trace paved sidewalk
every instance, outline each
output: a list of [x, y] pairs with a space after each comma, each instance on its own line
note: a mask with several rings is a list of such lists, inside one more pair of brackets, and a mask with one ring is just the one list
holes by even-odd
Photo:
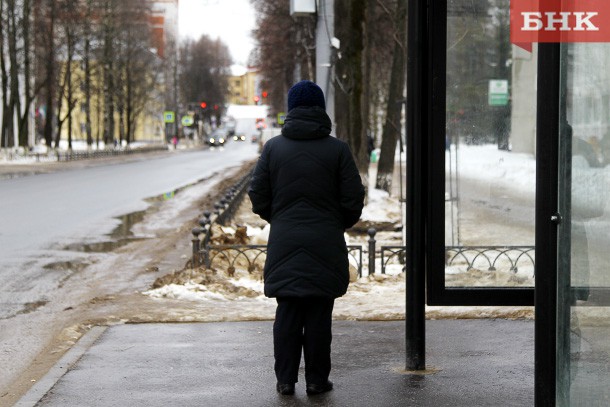
[[332, 381], [336, 384], [332, 392], [316, 396], [306, 396], [302, 371], [295, 396], [281, 396], [276, 393], [273, 369], [272, 322], [243, 322], [119, 325], [108, 327], [95, 327], [39, 382], [15, 405], [20, 406], [264, 406], [402, 406], [423, 407], [534, 406], [534, 321], [477, 319], [473, 320], [443, 320], [427, 321], [427, 372], [404, 373], [404, 321], [374, 322], [336, 321], [334, 325]]

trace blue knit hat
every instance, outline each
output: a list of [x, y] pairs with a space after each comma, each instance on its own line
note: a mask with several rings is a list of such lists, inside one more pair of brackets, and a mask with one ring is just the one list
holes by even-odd
[[308, 80], [304, 80], [297, 83], [291, 87], [288, 93], [288, 111], [289, 111], [296, 107], [303, 106], [317, 106], [325, 110], [325, 100], [323, 92], [319, 86], [313, 82]]

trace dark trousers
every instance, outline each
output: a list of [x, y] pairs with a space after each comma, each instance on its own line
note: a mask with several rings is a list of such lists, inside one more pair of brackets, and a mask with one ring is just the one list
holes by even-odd
[[274, 340], [275, 372], [279, 383], [296, 383], [298, 379], [298, 373], [301, 357], [301, 350], [303, 350], [305, 363], [305, 379], [308, 384], [323, 384], [327, 382], [331, 367], [332, 313], [335, 299], [311, 297], [313, 298], [277, 298], [276, 316], [273, 328]]

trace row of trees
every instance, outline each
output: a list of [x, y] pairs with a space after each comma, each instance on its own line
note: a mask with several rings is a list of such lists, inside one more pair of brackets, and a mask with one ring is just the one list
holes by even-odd
[[508, 136], [510, 132], [510, 104], [503, 106], [490, 106], [488, 102], [489, 79], [504, 79], [511, 82], [512, 62], [512, 52], [510, 40], [510, 0], [473, 0], [467, 3], [457, 2], [448, 2], [447, 45], [447, 97], [446, 104], [448, 124], [448, 136], [453, 139], [463, 136], [470, 143], [498, 142], [499, 148], [508, 148]]
[[[206, 35], [202, 35], [198, 40], [187, 39], [180, 47], [180, 69], [179, 78], [181, 99], [195, 111], [198, 117], [205, 120], [209, 120], [214, 116], [218, 124], [224, 112], [224, 108], [228, 93], [228, 79], [231, 73], [230, 68], [232, 60], [228, 47], [219, 39], [213, 39]], [[208, 106], [204, 109], [200, 109], [200, 102], [205, 102]]]
[[[117, 139], [128, 143], [133, 140], [138, 121], [162, 78], [161, 62], [151, 44], [150, 11], [147, 0], [0, 0], [1, 21], [0, 34], [2, 81], [2, 147], [13, 147], [14, 131], [18, 133], [18, 146], [28, 146], [30, 109], [36, 99], [37, 135], [42, 137], [48, 146], [58, 145], [63, 126], [67, 131], [69, 149], [72, 143], [74, 112], [79, 108], [86, 118], [83, 128], [88, 144], [101, 140], [108, 144]], [[94, 119], [99, 122], [92, 125]]]
[[[59, 145], [60, 136], [67, 137], [68, 148], [72, 148], [73, 133], [86, 140], [89, 146], [103, 142], [106, 146], [132, 142], [139, 126], [143, 126], [145, 118], [155, 123], [159, 132], [163, 110], [175, 110], [177, 115], [190, 109], [189, 104], [205, 100], [213, 106], [223, 107], [227, 96], [227, 84], [231, 60], [227, 46], [220, 41], [204, 36], [197, 41], [187, 40], [180, 44], [166, 32], [165, 41], [155, 37], [150, 0], [0, 0], [0, 92], [2, 96], [0, 138], [0, 147], [31, 146], [30, 134], [35, 133], [37, 142], [41, 139], [50, 147]], [[30, 121], [35, 108], [34, 130]], [[175, 127], [168, 132], [175, 135]]]
[[[350, 145], [363, 180], [368, 178], [368, 136], [380, 141], [381, 155], [378, 169], [377, 188], [390, 190], [396, 145], [401, 133], [401, 109], [403, 105], [406, 69], [406, 34], [407, 0], [334, 0], [334, 36], [340, 40], [340, 48], [333, 56], [333, 83], [335, 91], [335, 110], [342, 113], [336, 116], [336, 136]], [[254, 61], [261, 71], [263, 88], [270, 90], [270, 104], [274, 113], [285, 110], [286, 103], [285, 98], [289, 87], [298, 79], [315, 79], [315, 34], [316, 20], [315, 16], [292, 18], [289, 14], [289, 0], [251, 0], [257, 14], [258, 27], [253, 34], [258, 46]]]

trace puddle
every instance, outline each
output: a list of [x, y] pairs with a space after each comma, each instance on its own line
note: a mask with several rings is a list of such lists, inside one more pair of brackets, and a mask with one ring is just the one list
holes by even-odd
[[[63, 250], [83, 252], [86, 253], [107, 253], [115, 250], [132, 242], [145, 239], [145, 238], [135, 236], [132, 231], [132, 227], [143, 220], [145, 215], [154, 207], [152, 206], [146, 210], [139, 211], [120, 216], [115, 218], [120, 220], [120, 224], [111, 232], [105, 235], [112, 240], [107, 240], [99, 242], [75, 243], [64, 246]], [[51, 263], [57, 267], [62, 267], [62, 262], [57, 263]]]
[[132, 227], [143, 220], [145, 216], [159, 209], [163, 202], [173, 199], [180, 193], [188, 188], [212, 178], [218, 174], [215, 173], [210, 176], [168, 192], [145, 199], [150, 205], [146, 210], [138, 211], [127, 214], [114, 218], [120, 220], [120, 224], [111, 232], [105, 236], [109, 239], [98, 242], [74, 243], [64, 246], [62, 250], [74, 251], [88, 253], [108, 253], [133, 242], [147, 239], [147, 237], [136, 236], [132, 231]]
[[89, 264], [69, 261], [62, 261], [46, 264], [42, 269], [53, 271], [64, 271], [79, 272], [85, 269]]
[[134, 237], [132, 230], [133, 225], [137, 224], [143, 220], [145, 215], [150, 211], [152, 207], [149, 208], [149, 209], [142, 211], [135, 212], [117, 217], [121, 222], [108, 236], [111, 238], [120, 239], [128, 239]]
[[[33, 312], [49, 303], [49, 300], [39, 300], [34, 302], [20, 303], [13, 303], [3, 304], [3, 307], [8, 306], [8, 309], [2, 309], [2, 312], [0, 314], [0, 320], [6, 320], [14, 317], [18, 315], [28, 314]], [[12, 310], [9, 308], [13, 308]]]
[[[5, 320], [14, 317], [18, 315], [29, 314], [46, 305], [50, 301], [46, 300], [40, 300], [38, 301], [25, 303], [23, 304], [19, 304], [19, 309], [11, 313], [6, 314], [1, 316], [0, 319]], [[17, 305], [16, 303], [12, 305]]]

